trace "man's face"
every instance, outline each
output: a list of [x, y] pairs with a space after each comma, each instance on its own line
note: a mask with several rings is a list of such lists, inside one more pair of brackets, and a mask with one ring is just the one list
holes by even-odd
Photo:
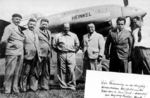
[[121, 21], [118, 21], [117, 26], [119, 30], [125, 29], [124, 28], [125, 23], [122, 19]]
[[41, 29], [44, 30], [48, 28], [49, 23], [45, 21], [42, 21], [40, 25]]
[[17, 26], [20, 24], [21, 20], [21, 18], [19, 17], [13, 17], [12, 20], [13, 23]]
[[64, 32], [67, 33], [70, 31], [70, 24], [66, 23], [65, 25], [64, 23]]
[[28, 26], [29, 30], [33, 31], [36, 25], [36, 22], [32, 21], [31, 20], [28, 24]]
[[141, 20], [137, 20], [135, 17], [133, 20], [133, 26], [136, 27], [141, 27], [142, 25], [142, 24]]
[[95, 26], [93, 24], [89, 24], [87, 27], [89, 33], [91, 33], [95, 32]]

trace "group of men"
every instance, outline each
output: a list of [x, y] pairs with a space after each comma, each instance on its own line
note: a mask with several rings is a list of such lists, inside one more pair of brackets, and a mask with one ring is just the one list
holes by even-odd
[[12, 23], [6, 27], [5, 28], [1, 41], [1, 44], [5, 44], [5, 50], [6, 48], [5, 56], [6, 65], [5, 63], [4, 87], [4, 92], [7, 93], [19, 93], [20, 91], [25, 92], [28, 90], [35, 91], [39, 89], [45, 90], [49, 90], [50, 88], [50, 75], [51, 55], [52, 48], [57, 52], [58, 56], [58, 70], [59, 87], [67, 89], [76, 90], [76, 86], [75, 69], [76, 65], [75, 54], [79, 49], [79, 40], [76, 34], [70, 32], [70, 24], [68, 23], [64, 23], [62, 32], [58, 33], [54, 39], [52, 44], [52, 38], [51, 33], [48, 29], [49, 23], [48, 19], [44, 18], [43, 17], [40, 21], [40, 26], [37, 26], [37, 20], [34, 18], [30, 18], [27, 25], [29, 27], [25, 30], [22, 30], [20, 26], [19, 25], [21, 21], [22, 17], [20, 14], [13, 14], [12, 17]]
[[[62, 32], [58, 33], [54, 38], [52, 42], [52, 38], [51, 33], [48, 29], [49, 21], [45, 18], [40, 19], [40, 26], [38, 27], [36, 26], [37, 20], [33, 18], [29, 19], [28, 23], [28, 27], [26, 30], [22, 31], [19, 25], [22, 18], [21, 14], [12, 14], [12, 23], [5, 28], [4, 33], [2, 37], [1, 43], [6, 43], [6, 51], [5, 55], [6, 60], [5, 71], [4, 83], [5, 93], [9, 93], [13, 92], [18, 93], [21, 91], [25, 91], [30, 90], [35, 91], [39, 89], [50, 90], [50, 72], [51, 56], [51, 52], [52, 48], [57, 52], [58, 62], [57, 62], [59, 86], [66, 89], [76, 90], [76, 79], [75, 75], [76, 61], [76, 54], [80, 47], [80, 43], [77, 34], [70, 32], [70, 23], [64, 23]], [[110, 59], [110, 71], [119, 72], [124, 72], [128, 73], [128, 63], [131, 59], [132, 63], [132, 72], [142, 74], [140, 73], [150, 74], [150, 66], [149, 47], [140, 46], [138, 43], [142, 40], [141, 25], [142, 27], [142, 18], [138, 17], [133, 18], [131, 27], [132, 33], [124, 28], [126, 22], [125, 18], [119, 17], [116, 22], [117, 24], [117, 28], [112, 28], [109, 33], [106, 41], [106, 43], [102, 34], [96, 32], [94, 23], [87, 24], [87, 34], [83, 35], [83, 40], [82, 47], [84, 60], [83, 74], [87, 70], [85, 69], [98, 70], [98, 64], [104, 58]], [[102, 65], [100, 69], [102, 71]]]
[[37, 20], [33, 18], [29, 19], [28, 24], [27, 23], [28, 28], [27, 29], [23, 31], [19, 25], [21, 21], [22, 17], [20, 14], [13, 14], [12, 17], [12, 23], [5, 28], [1, 41], [1, 43], [5, 43], [6, 45], [5, 50], [6, 48], [5, 55], [5, 60], [6, 62], [5, 67], [4, 86], [4, 92], [7, 93], [12, 93], [10, 92], [18, 93], [21, 91], [25, 91], [30, 90], [35, 91], [38, 89], [42, 89], [47, 90], [49, 89], [50, 69], [50, 64], [51, 38], [51, 34], [48, 28], [49, 21], [45, 18], [41, 19], [40, 24], [40, 26], [36, 29]]

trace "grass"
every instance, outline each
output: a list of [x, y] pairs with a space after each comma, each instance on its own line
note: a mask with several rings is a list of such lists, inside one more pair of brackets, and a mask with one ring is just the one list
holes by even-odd
[[58, 89], [54, 88], [53, 89], [46, 91], [41, 91], [39, 90], [35, 92], [30, 91], [28, 92], [16, 94], [8, 94], [0, 93], [0, 98], [84, 98], [84, 91], [83, 87], [84, 89], [84, 84], [80, 84], [77, 86], [77, 90], [76, 91], [68, 90], [60, 89], [56, 88]]
[[80, 91], [76, 91], [64, 90], [52, 90], [48, 91], [43, 91], [31, 92], [16, 94], [0, 94], [0, 98], [84, 98], [84, 92], [79, 90]]

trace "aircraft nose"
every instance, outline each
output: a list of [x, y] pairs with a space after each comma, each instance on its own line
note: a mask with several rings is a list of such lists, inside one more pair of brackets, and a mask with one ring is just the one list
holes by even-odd
[[134, 8], [130, 7], [123, 7], [122, 10], [122, 15], [125, 16], [135, 17], [136, 16], [144, 16], [148, 13], [147, 12], [141, 9]]

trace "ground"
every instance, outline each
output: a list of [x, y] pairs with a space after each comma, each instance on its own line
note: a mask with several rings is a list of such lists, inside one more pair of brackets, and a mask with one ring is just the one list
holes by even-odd
[[83, 89], [79, 89], [76, 91], [68, 90], [56, 89], [52, 89], [48, 91], [38, 91], [34, 92], [30, 91], [25, 93], [13, 94], [8, 94], [0, 93], [0, 98], [84, 98], [84, 90]]
[[[61, 89], [56, 86], [55, 85], [51, 87], [51, 90], [47, 91], [41, 91], [41, 90], [34, 92], [31, 91], [23, 93], [17, 94], [4, 94], [3, 91], [4, 91], [3, 88], [3, 81], [4, 75], [5, 65], [5, 61], [4, 59], [0, 59], [0, 98], [84, 98], [84, 83], [81, 83], [77, 84], [77, 89], [76, 91], [68, 90]], [[82, 62], [81, 55], [79, 56], [78, 54], [78, 57], [81, 57], [76, 59], [78, 60], [76, 61], [78, 61], [77, 64], [81, 64]], [[54, 68], [55, 70], [55, 66], [52, 66], [52, 72], [53, 73], [55, 74], [56, 73], [54, 69], [53, 71]], [[53, 59], [53, 64], [56, 65], [56, 58]], [[78, 72], [76, 72], [79, 77], [81, 75], [81, 73], [77, 71]], [[54, 81], [51, 82], [53, 83], [58, 80], [55, 80], [55, 78], [54, 76]]]
[[[80, 50], [79, 54], [78, 52], [76, 58], [78, 69], [77, 68], [75, 72], [76, 74], [76, 78], [81, 81], [76, 81], [78, 82], [77, 86], [77, 90], [76, 91], [68, 90], [64, 90], [57, 87], [57, 85], [53, 85], [51, 88], [51, 90], [47, 91], [40, 91], [40, 90], [36, 92], [32, 92], [30, 91], [25, 93], [15, 94], [4, 94], [3, 91], [3, 82], [5, 66], [5, 61], [4, 59], [0, 59], [0, 98], [84, 98], [84, 82], [81, 80], [84, 80], [80, 77], [82, 77], [83, 61], [82, 54]], [[53, 58], [52, 57], [51, 73], [53, 77], [53, 80], [51, 80], [51, 83], [54, 84], [57, 82], [56, 74], [57, 72], [56, 68], [57, 62], [56, 53], [53, 52], [52, 56]]]

